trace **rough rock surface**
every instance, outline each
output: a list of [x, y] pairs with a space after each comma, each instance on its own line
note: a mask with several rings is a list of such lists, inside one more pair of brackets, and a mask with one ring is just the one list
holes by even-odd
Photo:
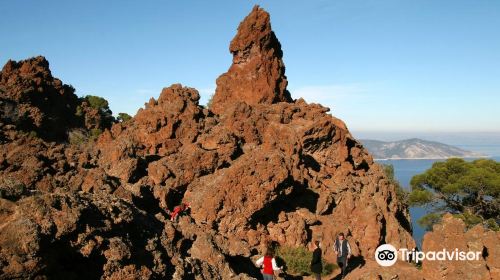
[[446, 214], [441, 223], [434, 226], [433, 231], [426, 234], [423, 240], [423, 251], [440, 251], [446, 248], [450, 251], [457, 249], [460, 251], [467, 251], [482, 252], [478, 261], [433, 261], [424, 262], [422, 268], [423, 275], [427, 279], [500, 279], [500, 248], [500, 232], [486, 230], [483, 226], [478, 225], [468, 230], [462, 220], [455, 218], [450, 214]]
[[231, 42], [229, 48], [230, 51], [233, 55], [233, 62], [228, 71], [220, 76], [217, 80], [217, 86], [212, 105], [211, 110], [216, 113], [223, 113], [226, 103], [231, 103], [235, 100], [239, 100], [245, 102], [250, 105], [262, 103], [269, 104], [283, 101], [288, 102], [292, 101], [290, 94], [286, 88], [288, 83], [285, 74], [285, 67], [282, 59], [283, 53], [281, 49], [281, 45], [271, 28], [270, 17], [268, 13], [256, 5], [251, 12], [240, 24], [238, 28], [238, 32]]
[[[347, 280], [412, 280], [423, 280], [427, 279], [430, 280], [435, 278], [424, 278], [420, 270], [412, 263], [401, 261], [396, 262], [394, 265], [387, 267], [383, 267], [379, 266], [374, 260], [368, 262], [361, 267], [349, 272], [344, 279]], [[340, 271], [336, 272], [340, 274]], [[455, 279], [454, 277], [449, 279]]]
[[80, 100], [74, 93], [74, 88], [53, 77], [49, 68], [49, 62], [43, 57], [40, 56], [18, 62], [9, 60], [0, 73], [0, 115], [3, 123], [16, 125], [17, 129], [32, 132], [45, 140], [66, 140], [69, 129], [74, 128], [97, 128], [102, 129], [101, 121], [99, 112]]
[[[390, 243], [398, 247], [413, 248], [408, 210], [398, 199], [395, 188], [363, 147], [351, 135], [342, 121], [328, 114], [328, 108], [300, 100], [292, 102], [287, 91], [279, 43], [270, 28], [269, 15], [260, 8], [255, 8], [243, 22], [230, 48], [235, 57], [230, 70], [219, 79], [212, 110], [198, 105], [199, 95], [196, 90], [176, 84], [164, 89], [157, 100], [153, 98], [129, 121], [115, 124], [94, 142], [75, 144], [49, 142], [26, 132], [25, 126], [43, 134], [55, 119], [42, 116], [58, 116], [59, 112], [49, 110], [30, 99], [15, 98], [17, 86], [4, 85], [38, 83], [54, 90], [57, 79], [50, 76], [24, 75], [18, 63], [9, 62], [2, 73], [1, 100], [15, 100], [14, 109], [29, 106], [41, 112], [22, 122], [13, 122], [7, 113], [0, 115], [0, 278], [56, 278], [64, 274], [66, 279], [169, 279], [248, 279], [259, 276], [259, 272], [252, 263], [268, 241], [290, 246], [304, 246], [314, 239], [322, 239], [326, 258], [333, 260], [332, 244], [334, 236], [342, 230], [350, 240], [357, 265], [369, 261], [379, 243]], [[167, 213], [182, 201], [190, 203], [192, 212], [175, 223], [169, 221]], [[72, 96], [65, 101], [55, 98], [64, 107], [74, 108]], [[42, 58], [34, 58], [46, 71], [49, 64]], [[62, 122], [61, 133], [75, 124]], [[35, 67], [33, 73], [47, 73]]]
[[427, 261], [422, 261], [422, 268], [418, 270], [415, 265], [402, 261], [398, 261], [395, 265], [388, 267], [380, 267], [375, 261], [370, 260], [363, 266], [352, 271], [346, 278], [347, 280], [370, 279], [413, 279], [417, 280], [430, 279], [434, 280], [455, 279], [478, 279], [487, 280], [500, 279], [500, 262], [496, 256], [500, 256], [500, 232], [489, 230], [480, 225], [467, 229], [465, 223], [460, 219], [454, 217], [450, 214], [446, 214], [439, 224], [434, 225], [433, 230], [424, 235], [422, 252], [438, 252], [444, 249], [451, 253], [456, 249], [466, 252], [480, 252], [478, 260], [461, 261], [455, 260], [449, 261], [445, 260]]

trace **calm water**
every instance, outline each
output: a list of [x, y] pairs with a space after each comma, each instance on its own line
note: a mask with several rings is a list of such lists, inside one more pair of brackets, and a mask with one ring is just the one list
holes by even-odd
[[[387, 164], [391, 164], [394, 166], [395, 176], [399, 181], [406, 189], [410, 189], [409, 185], [410, 181], [413, 176], [423, 172], [431, 167], [434, 162], [444, 160], [386, 160], [384, 161], [379, 161], [380, 163]], [[417, 243], [419, 248], [421, 248], [421, 244], [422, 238], [426, 230], [417, 224], [417, 220], [428, 212], [427, 209], [420, 207], [410, 207], [410, 214], [412, 219], [413, 229], [413, 236]], [[477, 148], [468, 146], [467, 149], [476, 151], [480, 151], [488, 154], [492, 154], [490, 149], [477, 149]], [[491, 158], [500, 162], [500, 156], [494, 156]], [[500, 151], [500, 146], [495, 146], [495, 151]], [[500, 153], [496, 154], [500, 155]]]

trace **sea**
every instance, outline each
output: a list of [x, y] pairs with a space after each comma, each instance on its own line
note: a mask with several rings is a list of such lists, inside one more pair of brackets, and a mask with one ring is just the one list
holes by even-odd
[[[434, 162], [446, 160], [444, 159], [399, 159], [397, 160], [377, 160], [377, 162], [384, 164], [392, 164], [394, 167], [395, 177], [405, 189], [410, 190], [410, 181], [412, 177], [423, 172], [431, 167]], [[422, 238], [426, 231], [426, 230], [418, 225], [417, 220], [429, 212], [429, 209], [422, 207], [412, 207], [409, 209], [412, 221], [413, 229], [413, 236], [417, 244], [418, 248], [422, 248]], [[472, 151], [479, 152], [490, 155], [490, 159], [500, 161], [500, 144], [496, 145], [454, 145], [460, 148]], [[472, 157], [465, 160], [474, 160]]]

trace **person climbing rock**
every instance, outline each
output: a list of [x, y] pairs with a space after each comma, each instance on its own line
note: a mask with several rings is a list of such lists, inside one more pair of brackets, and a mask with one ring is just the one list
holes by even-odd
[[261, 268], [261, 272], [264, 280], [272, 280], [274, 277], [274, 271], [277, 271], [282, 270], [282, 267], [278, 267], [276, 264], [276, 261], [274, 257], [274, 249], [270, 247], [269, 246], [266, 250], [265, 255], [256, 261], [256, 265]]
[[186, 213], [190, 206], [186, 203], [181, 203], [180, 205], [176, 206], [172, 212], [170, 214], [170, 219], [173, 223], [173, 221], [177, 221], [179, 215], [184, 215], [182, 214]]
[[351, 257], [351, 248], [349, 243], [345, 238], [343, 232], [339, 233], [337, 239], [335, 240], [334, 247], [335, 252], [337, 256], [337, 263], [341, 269], [341, 277], [344, 278], [346, 273], [349, 258]]
[[322, 262], [322, 251], [320, 247], [320, 243], [317, 239], [314, 243], [314, 249], [311, 262], [310, 268], [314, 275], [316, 280], [321, 280], [321, 274], [323, 269]]

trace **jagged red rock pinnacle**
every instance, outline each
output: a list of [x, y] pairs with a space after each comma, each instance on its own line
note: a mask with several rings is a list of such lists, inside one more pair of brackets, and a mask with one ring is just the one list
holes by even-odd
[[270, 17], [268, 13], [258, 6], [255, 6], [252, 11], [240, 24], [236, 35], [231, 42], [229, 47], [230, 51], [233, 55], [233, 62], [228, 71], [220, 76], [217, 80], [217, 88], [211, 106], [212, 111], [216, 113], [222, 113], [227, 104], [242, 101], [250, 105], [261, 103], [291, 102], [292, 99], [287, 89], [287, 80], [285, 74], [285, 67], [282, 59], [283, 53], [279, 42], [271, 28]]

